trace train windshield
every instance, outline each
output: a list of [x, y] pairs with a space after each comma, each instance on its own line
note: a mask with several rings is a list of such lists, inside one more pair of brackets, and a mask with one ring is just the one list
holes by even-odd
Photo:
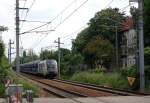
[[47, 62], [47, 66], [48, 70], [53, 70], [51, 69], [56, 70], [57, 70], [57, 62], [55, 61], [50, 61], [52, 62]]

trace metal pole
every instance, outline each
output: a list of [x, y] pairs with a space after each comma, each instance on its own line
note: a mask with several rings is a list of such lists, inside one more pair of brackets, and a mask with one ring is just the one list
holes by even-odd
[[8, 45], [8, 59], [9, 65], [10, 63], [9, 60], [10, 62], [9, 50], [9, 42]]
[[41, 58], [43, 61], [43, 48], [41, 48]]
[[58, 76], [60, 79], [60, 38], [58, 38], [58, 69], [59, 73]]
[[145, 81], [144, 66], [144, 46], [143, 31], [143, 0], [138, 0], [138, 9], [139, 15], [138, 24], [139, 38], [139, 63], [140, 77], [140, 91], [143, 92], [144, 92], [145, 86]]
[[115, 42], [116, 40], [116, 68], [118, 69], [119, 68], [118, 65], [119, 64], [118, 61], [118, 30], [116, 29], [118, 29], [116, 25], [115, 27], [116, 37], [115, 35], [116, 39]]
[[20, 70], [20, 66], [19, 68], [20, 63], [19, 58], [19, 0], [16, 0], [16, 62], [17, 72], [21, 71]]
[[9, 64], [11, 64], [11, 46], [12, 42], [11, 44], [11, 38], [9, 41]]

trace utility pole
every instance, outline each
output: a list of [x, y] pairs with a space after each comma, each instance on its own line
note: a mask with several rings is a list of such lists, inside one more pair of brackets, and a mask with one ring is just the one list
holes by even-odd
[[58, 43], [58, 78], [60, 78], [60, 65], [61, 57], [60, 44], [65, 44], [60, 42], [60, 38], [58, 38], [58, 41], [53, 41], [56, 43]]
[[138, 4], [138, 28], [139, 42], [139, 59], [138, 57], [139, 61], [139, 65], [140, 79], [140, 91], [143, 92], [145, 91], [145, 80], [144, 65], [144, 44], [143, 29], [143, 0], [130, 0], [130, 2], [137, 2]]
[[8, 63], [10, 59], [9, 52], [9, 42], [8, 44]]
[[8, 56], [9, 64], [11, 64], [11, 58], [12, 50], [11, 52], [12, 46], [11, 45], [15, 43], [11, 41], [11, 40], [10, 38], [9, 42], [8, 46], [9, 44], [8, 49]]
[[19, 40], [20, 30], [19, 26], [20, 24], [19, 13], [19, 9], [25, 10], [24, 9], [28, 10], [28, 8], [20, 8], [19, 5], [19, 0], [16, 0], [16, 68], [17, 72], [20, 72], [20, 65], [19, 67], [20, 63], [19, 50]]
[[138, 25], [139, 39], [139, 63], [140, 77], [140, 91], [143, 92], [144, 92], [145, 86], [145, 81], [144, 66], [144, 44], [143, 29], [143, 0], [138, 0], [138, 10], [139, 16], [138, 21]]
[[20, 65], [19, 67], [20, 63], [20, 61], [19, 58], [20, 60], [19, 55], [19, 36], [20, 32], [19, 27], [19, 0], [16, 0], [16, 68], [17, 72], [20, 72]]

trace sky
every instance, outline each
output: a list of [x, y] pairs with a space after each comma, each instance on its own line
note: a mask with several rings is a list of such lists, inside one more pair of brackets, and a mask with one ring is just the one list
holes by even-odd
[[[34, 0], [24, 0], [20, 0], [20, 7], [24, 7], [29, 8], [28, 14], [26, 10], [20, 10], [20, 20], [24, 20], [24, 18], [26, 14], [27, 13], [27, 16], [25, 20], [32, 21], [42, 21], [40, 22], [20, 22], [20, 33], [26, 32], [27, 31], [38, 26], [42, 25], [43, 23], [52, 21], [50, 24], [41, 28], [36, 30], [37, 31], [44, 31], [49, 30], [49, 32], [32, 32], [25, 34], [20, 35], [20, 47], [23, 47], [24, 51], [32, 48], [36, 53], [39, 53], [41, 49], [50, 46], [50, 49], [56, 49], [56, 45], [58, 45], [53, 41], [57, 41], [58, 37], [60, 37], [61, 42], [65, 43], [61, 45], [61, 47], [70, 49], [71, 47], [71, 40], [76, 38], [77, 34], [86, 27], [87, 27], [87, 24], [92, 17], [94, 17], [95, 13], [105, 8], [110, 7], [114, 8], [115, 7], [119, 8], [124, 10], [127, 15], [129, 15], [129, 10], [130, 6], [128, 6], [129, 4], [129, 0], [37, 0], [33, 3]], [[6, 47], [6, 53], [7, 55], [7, 50], [9, 39], [13, 40], [15, 43], [15, 1], [17, 0], [1, 0], [0, 7], [0, 25], [2, 26], [6, 26], [10, 29], [8, 31], [1, 34]], [[80, 9], [79, 6], [84, 3], [85, 4], [80, 7]], [[67, 7], [68, 7], [65, 11], [64, 9]], [[72, 15], [68, 18], [66, 18], [70, 15]], [[56, 28], [54, 28], [58, 25], [60, 25]], [[33, 4], [31, 8], [31, 6], [32, 2]], [[71, 12], [75, 11], [73, 14]], [[15, 45], [12, 46], [15, 48]], [[71, 4], [69, 7], [67, 6]], [[15, 50], [12, 51], [15, 52]], [[79, 9], [77, 10], [78, 7]]]

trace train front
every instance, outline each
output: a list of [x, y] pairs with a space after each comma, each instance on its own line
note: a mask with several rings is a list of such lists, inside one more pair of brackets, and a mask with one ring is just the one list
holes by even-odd
[[55, 78], [58, 74], [57, 61], [55, 60], [46, 60], [47, 68], [47, 77], [50, 78]]

